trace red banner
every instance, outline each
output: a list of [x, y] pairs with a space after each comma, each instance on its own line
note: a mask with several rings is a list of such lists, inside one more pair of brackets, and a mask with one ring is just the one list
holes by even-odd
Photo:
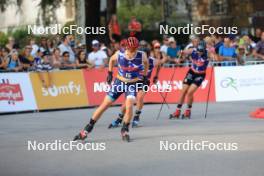
[[7, 79], [7, 81], [4, 83], [0, 83], [0, 101], [2, 100], [13, 101], [11, 102], [18, 101], [23, 101], [23, 95], [19, 84], [10, 84]]
[[[189, 68], [183, 67], [185, 68], [180, 68], [162, 68], [159, 75], [159, 79], [157, 85], [152, 85], [151, 83], [150, 89], [145, 98], [144, 101], [149, 103], [153, 102], [154, 103], [159, 103], [163, 102], [162, 96], [165, 97], [166, 95], [166, 101], [169, 103], [177, 103], [179, 95], [183, 85], [183, 80]], [[103, 99], [106, 94], [107, 86], [106, 79], [107, 73], [107, 69], [93, 69], [91, 70], [85, 70], [84, 75], [86, 86], [89, 106], [98, 105], [102, 102]], [[215, 101], [215, 92], [214, 77], [210, 77], [214, 75], [212, 68], [208, 68], [206, 73], [206, 77], [202, 84], [199, 88], [195, 94], [194, 99], [195, 102], [205, 102], [207, 99], [209, 88], [209, 84], [211, 85], [209, 99], [209, 101]], [[121, 96], [114, 104], [121, 104], [124, 100], [124, 96]], [[211, 84], [209, 83], [211, 78]], [[158, 88], [161, 92], [158, 92]], [[173, 75], [174, 72], [174, 77]]]

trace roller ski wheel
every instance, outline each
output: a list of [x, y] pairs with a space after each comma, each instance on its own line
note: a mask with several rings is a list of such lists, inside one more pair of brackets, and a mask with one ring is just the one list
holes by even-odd
[[121, 133], [122, 139], [122, 140], [126, 142], [130, 142], [130, 137], [128, 133], [129, 132], [123, 132]]
[[88, 132], [84, 130], [82, 130], [79, 134], [74, 137], [73, 141], [82, 140], [82, 141], [86, 139], [87, 137]]
[[136, 128], [139, 127], [139, 120], [134, 120], [132, 123], [132, 128]]
[[170, 114], [169, 119], [179, 119], [180, 118], [181, 110], [177, 109], [173, 114]]
[[182, 119], [190, 119], [191, 117], [191, 110], [185, 110], [184, 114], [182, 114]]

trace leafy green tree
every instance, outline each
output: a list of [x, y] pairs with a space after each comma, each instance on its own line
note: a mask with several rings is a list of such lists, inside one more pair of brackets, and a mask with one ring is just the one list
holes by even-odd
[[138, 20], [142, 22], [144, 29], [152, 29], [154, 28], [156, 23], [161, 21], [162, 17], [161, 15], [162, 9], [160, 2], [162, 1], [158, 0], [152, 0], [154, 1], [146, 0], [137, 1], [127, 0], [120, 0], [120, 5], [118, 8], [117, 13], [119, 21], [122, 27], [126, 29], [131, 17], [132, 16], [136, 16]]

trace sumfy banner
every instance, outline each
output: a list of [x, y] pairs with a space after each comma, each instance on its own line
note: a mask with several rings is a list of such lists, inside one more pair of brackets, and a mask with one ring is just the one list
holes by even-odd
[[[72, 71], [67, 71], [51, 72], [54, 85], [49, 88], [44, 88], [41, 83], [40, 79], [38, 75], [40, 73], [30, 73], [30, 77], [33, 87], [36, 99], [37, 105], [39, 110], [48, 109], [65, 108], [76, 107], [80, 107], [87, 106], [88, 104], [85, 85], [83, 76], [83, 72], [80, 70], [76, 70]], [[44, 72], [46, 81], [48, 78], [47, 73]]]
[[225, 67], [216, 67], [215, 70], [215, 75], [216, 97], [216, 101], [230, 101], [249, 100], [264, 99], [264, 92], [263, 94], [264, 87], [264, 65], [252, 65], [248, 66]]
[[33, 110], [37, 109], [35, 99], [30, 81], [28, 73], [1, 73], [0, 76], [0, 113], [5, 112], [13, 112], [22, 111]]

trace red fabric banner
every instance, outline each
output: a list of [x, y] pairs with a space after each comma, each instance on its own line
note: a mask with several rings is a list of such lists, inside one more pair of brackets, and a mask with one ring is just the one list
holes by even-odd
[[[189, 69], [188, 67], [184, 67], [180, 68], [176, 67], [177, 68], [162, 68], [159, 75], [159, 79], [156, 85], [151, 84], [150, 89], [145, 98], [144, 101], [150, 103], [160, 103], [164, 101], [161, 95], [162, 93], [164, 98], [166, 95], [166, 101], [169, 103], [177, 103], [179, 95], [183, 85], [183, 80], [186, 74]], [[102, 101], [106, 94], [105, 90], [107, 90], [107, 85], [106, 81], [107, 73], [107, 69], [93, 69], [91, 70], [84, 70], [84, 75], [86, 86], [88, 98], [89, 106], [99, 105]], [[209, 88], [209, 84], [211, 85], [209, 99], [210, 102], [215, 102], [215, 85], [213, 69], [209, 67], [206, 72], [206, 77], [202, 84], [197, 91], [194, 98], [194, 102], [206, 102], [208, 94]], [[123, 94], [114, 104], [121, 104], [124, 100]], [[114, 72], [116, 75], [116, 68]], [[209, 83], [211, 78], [211, 84]], [[160, 91], [162, 92], [158, 92], [158, 88]]]

